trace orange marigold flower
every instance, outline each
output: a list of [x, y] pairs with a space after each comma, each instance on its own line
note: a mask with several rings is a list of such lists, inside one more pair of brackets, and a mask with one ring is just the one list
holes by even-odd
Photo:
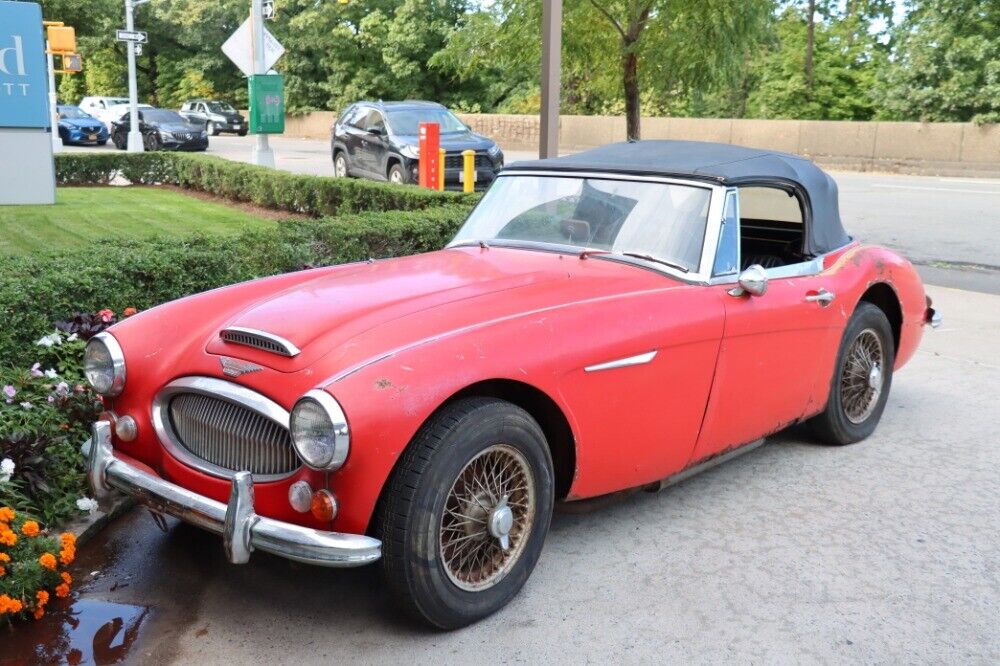
[[34, 537], [38, 535], [40, 530], [38, 523], [35, 521], [26, 521], [21, 528], [22, 533], [26, 536], [30, 537]]
[[51, 570], [55, 570], [56, 566], [56, 560], [55, 556], [47, 552], [42, 554], [39, 558], [39, 562], [43, 567]]
[[10, 557], [7, 553], [4, 553], [0, 552], [0, 562], [9, 562], [11, 558]]
[[128, 307], [123, 310], [123, 316], [125, 317], [129, 317], [136, 314], [137, 313], [137, 309], [133, 307]]
[[68, 565], [72, 563], [75, 558], [75, 548], [72, 546], [67, 546], [60, 551], [60, 562], [64, 565]]
[[11, 529], [7, 529], [0, 532], [0, 545], [14, 546], [17, 542], [17, 536]]
[[7, 613], [18, 613], [22, 610], [23, 606], [21, 601], [10, 597], [6, 594], [0, 594], [0, 615]]
[[34, 619], [39, 620], [44, 616], [45, 612], [43, 607], [39, 607], [33, 612]]
[[7, 522], [7, 523], [11, 522], [15, 519], [16, 513], [9, 507], [4, 507], [0, 508], [0, 521]]
[[67, 572], [66, 573], [65, 571], [61, 573], [61, 578], [64, 584], [69, 585], [72, 583], [72, 579], [71, 575]]
[[73, 545], [76, 543], [76, 538], [74, 534], [69, 532], [65, 532], [60, 534], [60, 541], [63, 546], [68, 544]]
[[56, 586], [55, 591], [56, 596], [60, 598], [64, 598], [68, 596], [70, 592], [70, 587], [67, 583], [63, 583]]
[[48, 592], [44, 590], [39, 590], [36, 594], [36, 598], [38, 606], [43, 606], [47, 604], [50, 597]]
[[2, 566], [0, 566], [0, 577], [3, 577], [6, 573], [6, 569]]

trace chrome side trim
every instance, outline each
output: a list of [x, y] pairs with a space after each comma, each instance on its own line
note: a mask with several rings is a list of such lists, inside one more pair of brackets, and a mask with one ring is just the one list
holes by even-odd
[[[172, 426], [168, 412], [170, 400], [177, 393], [193, 393], [214, 397], [241, 405], [256, 412], [287, 430], [289, 429], [289, 412], [263, 395], [234, 383], [209, 377], [194, 376], [177, 379], [163, 387], [154, 398], [152, 405], [152, 422], [159, 441], [170, 454], [185, 464], [213, 476], [228, 479], [234, 478], [235, 472], [194, 456], [181, 444]], [[259, 474], [254, 476], [254, 481], [263, 482], [280, 480], [295, 474], [297, 470], [284, 474], [267, 475]]]
[[640, 365], [648, 363], [654, 359], [657, 354], [657, 349], [650, 352], [585, 367], [584, 372], [593, 372], [618, 368]]
[[253, 550], [261, 550], [295, 561], [327, 567], [355, 567], [371, 563], [381, 558], [381, 541], [364, 535], [340, 533], [309, 528], [257, 515], [254, 508], [253, 482], [248, 473], [242, 472], [237, 475], [228, 505], [200, 495], [142, 470], [114, 456], [110, 438], [111, 428], [108, 421], [99, 421], [93, 425], [88, 466], [88, 477], [93, 495], [100, 501], [113, 489], [123, 492], [156, 512], [173, 516], [183, 521], [222, 536], [228, 560], [234, 563], [246, 562]]
[[[220, 338], [229, 343], [252, 347], [289, 357], [296, 357], [302, 351], [290, 341], [278, 335], [257, 329], [235, 326], [230, 326], [220, 331]], [[263, 344], [253, 344], [254, 338]]]

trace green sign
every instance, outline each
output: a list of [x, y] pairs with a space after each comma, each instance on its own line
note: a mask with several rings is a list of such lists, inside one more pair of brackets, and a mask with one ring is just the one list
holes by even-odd
[[279, 134], [284, 132], [285, 106], [284, 101], [283, 76], [279, 74], [256, 74], [248, 77], [250, 109], [249, 129], [251, 133], [266, 134]]

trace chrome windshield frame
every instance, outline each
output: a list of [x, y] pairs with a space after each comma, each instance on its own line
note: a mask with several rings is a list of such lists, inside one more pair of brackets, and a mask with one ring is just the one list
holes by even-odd
[[[699, 264], [697, 269], [686, 272], [659, 263], [613, 253], [588, 255], [588, 259], [595, 259], [624, 263], [651, 270], [684, 282], [707, 285], [710, 281], [721, 225], [727, 188], [721, 184], [695, 178], [688, 179], [675, 177], [647, 176], [612, 172], [533, 170], [502, 171], [496, 179], [526, 176], [610, 180], [657, 183], [693, 187], [709, 190], [711, 194]], [[488, 245], [577, 255], [587, 248], [575, 246], [533, 241], [520, 241], [509, 239], [466, 239], [454, 240], [445, 247], [449, 248], [484, 243]]]

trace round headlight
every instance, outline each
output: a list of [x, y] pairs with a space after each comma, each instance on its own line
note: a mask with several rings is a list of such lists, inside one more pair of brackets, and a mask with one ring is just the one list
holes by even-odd
[[295, 405], [290, 416], [290, 431], [293, 445], [300, 458], [311, 468], [322, 471], [332, 471], [341, 467], [345, 462], [349, 449], [350, 436], [346, 417], [338, 402], [323, 390], [312, 390], [303, 396]]
[[116, 339], [108, 333], [100, 333], [89, 341], [86, 346], [84, 356], [84, 370], [86, 378], [97, 393], [103, 396], [113, 397], [119, 395], [124, 388], [126, 377], [125, 362], [122, 350]]

